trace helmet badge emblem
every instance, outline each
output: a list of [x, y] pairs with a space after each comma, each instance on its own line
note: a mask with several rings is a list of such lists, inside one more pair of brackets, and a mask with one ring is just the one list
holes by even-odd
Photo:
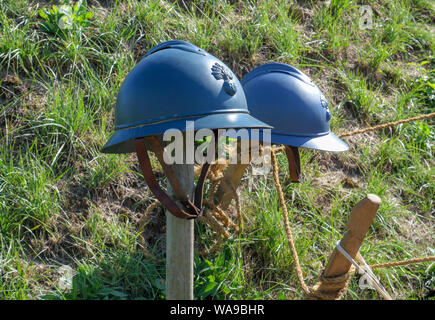
[[233, 77], [229, 71], [224, 68], [221, 64], [217, 63], [216, 63], [211, 67], [212, 74], [215, 78], [217, 80], [224, 80], [224, 84], [223, 86], [226, 93], [232, 96], [236, 93], [237, 89], [232, 80], [234, 78]]
[[329, 108], [328, 103], [326, 99], [322, 93], [320, 97], [321, 105], [326, 111], [326, 120], [329, 121], [331, 117], [331, 114]]

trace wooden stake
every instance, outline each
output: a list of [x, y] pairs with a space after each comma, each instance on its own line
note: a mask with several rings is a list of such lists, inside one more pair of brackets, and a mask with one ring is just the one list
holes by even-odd
[[[351, 212], [346, 228], [347, 232], [343, 237], [340, 243], [341, 246], [354, 260], [359, 250], [364, 238], [370, 227], [381, 202], [381, 199], [377, 196], [373, 194], [368, 194], [365, 198], [358, 202]], [[351, 262], [338, 251], [339, 250], [335, 248], [329, 259], [329, 262], [325, 270], [325, 277], [330, 277], [339, 276], [345, 274], [350, 270]]]
[[[193, 300], [193, 277], [194, 255], [194, 220], [179, 219], [166, 210], [166, 292], [166, 300]], [[182, 187], [186, 195], [192, 200], [194, 192], [194, 164], [173, 164], [172, 168]], [[186, 143], [184, 150], [184, 163], [186, 163], [188, 149], [187, 142], [188, 138], [192, 139], [190, 131], [183, 134], [183, 139]], [[178, 206], [183, 207], [183, 205], [176, 201]], [[169, 189], [172, 190], [169, 184]]]
[[[166, 214], [166, 232], [167, 236], [166, 251], [166, 300], [193, 300], [193, 279], [194, 245], [194, 221], [177, 218], [167, 211]], [[189, 165], [182, 164], [173, 166], [174, 171], [181, 185], [188, 196], [192, 199], [194, 187], [194, 165]]]

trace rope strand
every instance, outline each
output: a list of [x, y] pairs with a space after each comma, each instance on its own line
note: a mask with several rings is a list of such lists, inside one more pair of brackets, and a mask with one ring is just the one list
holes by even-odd
[[351, 136], [358, 134], [369, 132], [390, 127], [399, 125], [405, 123], [409, 123], [409, 122], [421, 120], [430, 118], [435, 117], [435, 112], [433, 112], [433, 113], [421, 115], [414, 117], [397, 121], [387, 123], [370, 127], [364, 129], [360, 129], [353, 131], [352, 131], [339, 135], [340, 138]]
[[[222, 171], [226, 168], [227, 162], [223, 165], [219, 165], [215, 164], [210, 171], [209, 178], [213, 183], [210, 192], [209, 201], [206, 202], [209, 207], [209, 213], [205, 212], [200, 219], [211, 227], [218, 235], [216, 243], [208, 250], [205, 250], [199, 254], [205, 254], [216, 251], [220, 247], [223, 238], [228, 239], [230, 235], [224, 226], [231, 227], [237, 232], [243, 232], [243, 219], [240, 200], [236, 190], [229, 182], [223, 180], [223, 176]], [[275, 153], [283, 151], [285, 146], [271, 148], [271, 156], [273, 171], [273, 176], [281, 205], [284, 220], [284, 224], [289, 246], [293, 257], [298, 280], [303, 290], [310, 299], [337, 300], [341, 299], [344, 295], [350, 282], [350, 280], [355, 271], [353, 268], [346, 274], [331, 278], [327, 278], [322, 274], [318, 283], [310, 289], [305, 283], [297, 251], [295, 247], [293, 234], [290, 227], [287, 208], [279, 179], [277, 158]], [[238, 227], [232, 221], [215, 202], [214, 196], [218, 186], [222, 181], [227, 189], [231, 190], [236, 201], [236, 208], [238, 217]], [[435, 112], [384, 124], [362, 129], [352, 131], [339, 135], [340, 138], [373, 131], [411, 122], [435, 117]], [[431, 261], [435, 261], [435, 256], [427, 256], [427, 257], [405, 260], [381, 264], [375, 264], [370, 266], [372, 269], [397, 266]], [[138, 223], [138, 228], [141, 232], [146, 218], [159, 203], [155, 200], [146, 210], [143, 216]], [[143, 249], [146, 256], [151, 256], [143, 245]], [[225, 226], [221, 225], [218, 221], [219, 220]], [[144, 240], [143, 236], [141, 235], [142, 240]]]
[[370, 268], [374, 269], [379, 268], [392, 267], [404, 265], [419, 263], [427, 262], [431, 261], [435, 261], [435, 256], [429, 256], [425, 257], [406, 260], [399, 261], [387, 263], [370, 265]]
[[271, 157], [273, 168], [273, 176], [275, 181], [275, 185], [278, 193], [282, 209], [284, 220], [285, 229], [292, 255], [294, 260], [295, 266], [296, 271], [299, 282], [302, 288], [307, 295], [310, 295], [311, 293], [303, 278], [302, 270], [300, 264], [299, 259], [296, 248], [295, 248], [293, 235], [290, 227], [287, 208], [281, 186], [279, 179], [277, 161], [274, 148], [273, 150], [272, 148]]

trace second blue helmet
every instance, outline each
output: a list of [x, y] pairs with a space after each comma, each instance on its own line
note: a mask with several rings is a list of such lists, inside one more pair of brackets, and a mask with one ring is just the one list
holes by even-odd
[[271, 137], [271, 142], [298, 147], [338, 152], [348, 150], [348, 145], [334, 134], [330, 129], [331, 113], [326, 98], [310, 78], [299, 70], [289, 65], [278, 63], [269, 63], [255, 68], [242, 79], [242, 83], [250, 112], [256, 118], [273, 126]]

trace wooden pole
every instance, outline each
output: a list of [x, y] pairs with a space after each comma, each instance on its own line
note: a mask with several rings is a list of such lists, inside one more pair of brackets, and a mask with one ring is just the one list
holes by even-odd
[[[166, 232], [167, 236], [166, 251], [166, 300], [193, 300], [193, 279], [194, 245], [194, 221], [177, 218], [166, 210]], [[192, 199], [194, 187], [194, 165], [189, 165], [182, 164], [178, 165], [173, 165], [173, 169], [187, 195]], [[181, 203], [176, 203], [182, 207]]]
[[[166, 211], [166, 300], [193, 300], [193, 277], [194, 255], [194, 220], [181, 219], [173, 215], [168, 211]], [[172, 168], [182, 187], [186, 195], [192, 200], [194, 192], [194, 164], [173, 164]], [[184, 133], [183, 138], [186, 142], [184, 150], [184, 163], [186, 163], [187, 141], [186, 135], [190, 133]], [[184, 206], [178, 201], [176, 201], [177, 205], [181, 208]], [[173, 198], [172, 189], [169, 183], [169, 189]], [[163, 146], [165, 144], [161, 139]]]
[[[382, 200], [377, 196], [373, 194], [368, 194], [365, 198], [358, 202], [351, 212], [346, 228], [347, 231], [340, 242], [341, 246], [354, 260], [359, 250], [365, 236], [367, 233]], [[325, 269], [324, 277], [333, 277], [345, 274], [350, 270], [351, 262], [338, 251], [339, 250], [335, 248], [329, 259], [329, 262]]]

